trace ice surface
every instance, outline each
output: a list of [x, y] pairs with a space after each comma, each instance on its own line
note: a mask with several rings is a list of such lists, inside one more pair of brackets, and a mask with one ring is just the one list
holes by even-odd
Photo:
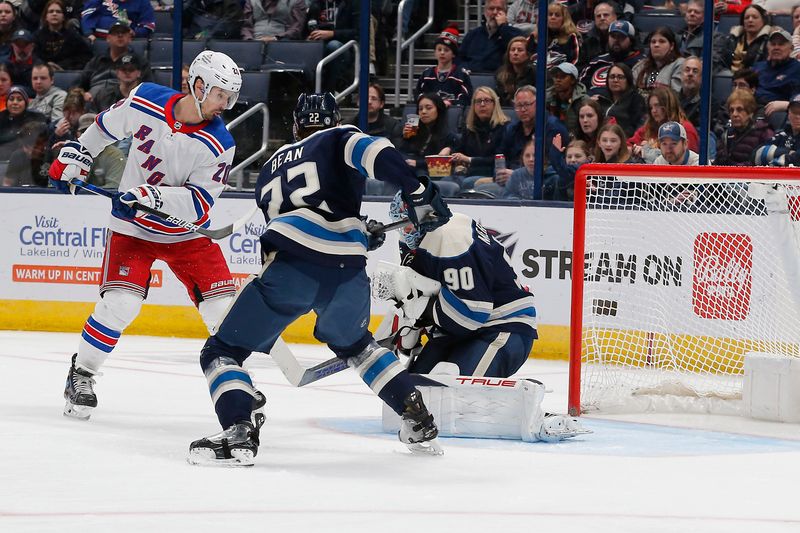
[[[351, 370], [300, 389], [290, 387], [269, 358], [253, 358], [251, 369], [258, 387], [267, 395], [267, 423], [262, 431], [262, 446], [253, 469], [194, 468], [184, 461], [189, 442], [218, 430], [204, 379], [195, 360], [203, 341], [124, 336], [98, 379], [99, 406], [88, 423], [62, 417], [62, 393], [69, 357], [77, 345], [77, 334], [0, 332], [0, 531], [5, 532], [207, 532], [245, 531], [296, 532], [475, 532], [479, 531], [572, 532], [748, 532], [799, 531], [800, 439], [799, 426], [685, 417], [588, 419], [583, 422], [596, 433], [558, 444], [444, 438], [445, 457], [412, 457], [393, 435], [380, 433], [380, 403]], [[553, 390], [545, 399], [547, 410], [565, 411], [567, 368], [563, 362], [528, 361], [520, 375], [537, 377]], [[322, 347], [292, 345], [306, 365], [329, 357]], [[699, 421], [720, 431], [686, 429]]]

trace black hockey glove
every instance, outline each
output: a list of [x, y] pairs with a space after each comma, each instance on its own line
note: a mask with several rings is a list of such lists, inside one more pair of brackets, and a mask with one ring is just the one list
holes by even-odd
[[366, 220], [367, 240], [367, 247], [368, 251], [373, 251], [379, 248], [385, 242], [386, 236], [384, 229], [384, 224], [375, 220], [369, 219]]
[[425, 186], [424, 192], [417, 194], [408, 194], [402, 191], [402, 197], [408, 208], [408, 216], [410, 220], [420, 231], [424, 232], [431, 231], [447, 222], [453, 216], [441, 195], [438, 186], [426, 176], [421, 176], [419, 179], [421, 184]]

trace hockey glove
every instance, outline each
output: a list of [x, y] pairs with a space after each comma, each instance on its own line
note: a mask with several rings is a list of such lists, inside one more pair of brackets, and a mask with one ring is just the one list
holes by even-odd
[[155, 209], [160, 209], [163, 204], [160, 192], [158, 188], [150, 185], [142, 185], [133, 188], [124, 193], [115, 196], [112, 202], [112, 214], [120, 218], [129, 219], [136, 217], [142, 217], [147, 214], [145, 211], [136, 209], [138, 205]]
[[85, 180], [88, 175], [93, 162], [93, 158], [85, 148], [77, 141], [70, 141], [65, 143], [55, 161], [51, 164], [48, 172], [51, 183], [59, 191], [66, 194], [75, 194], [76, 190], [75, 186], [70, 184], [70, 180], [74, 178]]
[[405, 192], [402, 193], [403, 201], [408, 205], [408, 216], [411, 221], [420, 231], [424, 232], [431, 231], [447, 222], [452, 214], [441, 196], [438, 186], [431, 180], [427, 177], [423, 176], [419, 178], [421, 183], [425, 187], [422, 192], [409, 194]]
[[368, 251], [373, 251], [379, 248], [385, 242], [386, 236], [383, 223], [370, 219], [366, 221], [367, 239], [367, 247]]

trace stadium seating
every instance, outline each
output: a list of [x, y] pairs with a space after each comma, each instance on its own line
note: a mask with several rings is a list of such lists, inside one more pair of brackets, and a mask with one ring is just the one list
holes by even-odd
[[783, 129], [788, 115], [786, 111], [776, 111], [771, 115], [767, 117], [767, 121], [772, 129], [777, 132]]
[[482, 86], [486, 86], [496, 90], [496, 79], [494, 73], [475, 73], [470, 75], [470, 80], [472, 84], [473, 89]]
[[718, 23], [717, 30], [720, 34], [726, 35], [730, 34], [730, 30], [735, 26], [739, 25], [740, 16], [737, 14], [725, 14], [720, 17], [720, 19]]
[[63, 71], [54, 71], [54, 85], [62, 89], [67, 90], [71, 87], [76, 85], [80, 77], [82, 71], [78, 70], [63, 70]]
[[[131, 48], [139, 57], [143, 59], [147, 58], [148, 50], [148, 39], [143, 38], [132, 39]], [[92, 50], [94, 56], [108, 54], [108, 44], [106, 40], [102, 39], [96, 39], [92, 45]]]
[[171, 68], [167, 69], [155, 69], [152, 71], [154, 83], [165, 86], [170, 87], [172, 86], [172, 69]]
[[728, 74], [715, 74], [712, 78], [712, 99], [717, 101], [719, 105], [725, 105], [727, 98], [731, 93], [732, 89], [732, 76], [728, 70]]
[[270, 85], [270, 79], [271, 73], [262, 71], [242, 71], [242, 87], [239, 97], [239, 102], [253, 104], [262, 102], [267, 104]]
[[262, 69], [268, 71], [303, 72], [307, 81], [314, 82], [316, 65], [324, 58], [324, 43], [320, 41], [293, 41], [281, 40], [268, 43]]
[[259, 70], [263, 62], [264, 52], [264, 44], [259, 40], [210, 40], [207, 44], [207, 49], [224, 53], [234, 59], [239, 67], [246, 70]]
[[[173, 43], [172, 39], [155, 39], [151, 41], [150, 48], [149, 61], [151, 67], [171, 67], [173, 60]], [[205, 42], [197, 40], [184, 40], [182, 52], [183, 57], [182, 60], [184, 64], [189, 64], [199, 53], [205, 49]]]
[[633, 24], [636, 29], [640, 42], [644, 43], [648, 35], [657, 28], [664, 26], [671, 28], [677, 34], [686, 26], [685, 21], [682, 15], [670, 12], [666, 13], [645, 12], [634, 15]]
[[153, 32], [152, 37], [168, 37], [172, 36], [173, 29], [172, 20], [172, 15], [171, 11], [154, 11], [155, 19], [155, 31]]

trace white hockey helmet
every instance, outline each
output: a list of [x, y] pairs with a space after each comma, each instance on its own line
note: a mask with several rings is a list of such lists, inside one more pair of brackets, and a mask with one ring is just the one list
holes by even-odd
[[[226, 54], [209, 50], [204, 50], [194, 59], [189, 68], [189, 88], [199, 107], [205, 100], [212, 87], [218, 87], [232, 94], [226, 109], [231, 109], [238, 98], [242, 83], [241, 70], [233, 60]], [[197, 77], [204, 81], [204, 90], [202, 98], [198, 99], [194, 94], [194, 85]]]

